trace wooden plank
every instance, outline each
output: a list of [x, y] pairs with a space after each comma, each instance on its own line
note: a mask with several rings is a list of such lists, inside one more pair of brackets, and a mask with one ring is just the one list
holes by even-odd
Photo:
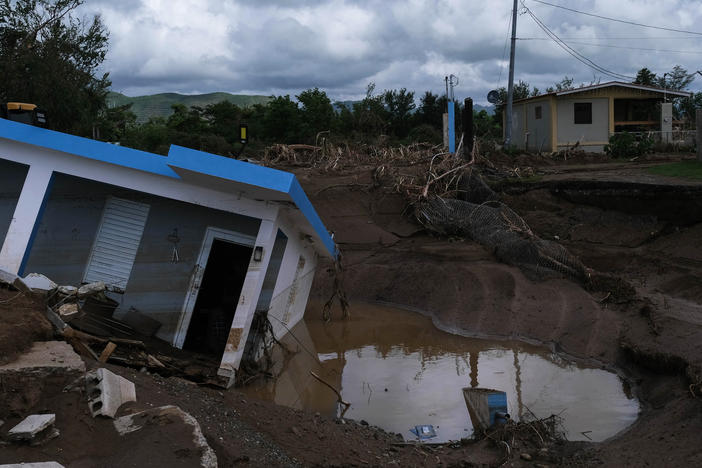
[[117, 346], [116, 344], [110, 341], [111, 342], [108, 342], [98, 359], [100, 362], [105, 363], [107, 362], [111, 355], [113, 353]]
[[67, 340], [72, 346], [76, 351], [79, 355], [86, 357], [91, 358], [97, 361], [98, 357], [96, 353], [84, 342], [76, 337], [72, 337]]

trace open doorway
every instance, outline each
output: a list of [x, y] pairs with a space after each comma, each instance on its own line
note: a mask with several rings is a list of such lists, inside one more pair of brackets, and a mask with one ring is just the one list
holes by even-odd
[[202, 278], [183, 346], [184, 349], [211, 355], [217, 359], [222, 357], [238, 301], [247, 271], [252, 252], [251, 247], [215, 238], [212, 243], [208, 258]]

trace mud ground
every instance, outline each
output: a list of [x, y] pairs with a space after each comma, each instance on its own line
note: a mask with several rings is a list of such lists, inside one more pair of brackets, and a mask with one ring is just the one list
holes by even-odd
[[[702, 466], [702, 398], [697, 397], [702, 376], [702, 220], [690, 214], [671, 217], [664, 207], [641, 211], [642, 187], [627, 187], [627, 182], [648, 184], [652, 191], [675, 182], [650, 179], [644, 168], [672, 158], [660, 155], [644, 161], [614, 163], [594, 154], [564, 161], [534, 156], [494, 160], [502, 169], [517, 168], [534, 176], [492, 181], [503, 189], [502, 200], [522, 215], [540, 237], [559, 240], [590, 268], [626, 281], [629, 289], [616, 282], [589, 287], [563, 279], [540, 280], [526, 275], [517, 268], [496, 262], [491, 252], [469, 240], [440, 238], [430, 235], [406, 216], [404, 197], [372, 182], [372, 167], [355, 167], [330, 172], [308, 167], [281, 167], [295, 172], [327, 227], [333, 230], [344, 255], [346, 290], [352, 300], [386, 302], [430, 316], [437, 327], [458, 334], [540, 342], [568, 356], [624, 372], [644, 406], [640, 419], [626, 431], [605, 442], [551, 444], [544, 453], [528, 440], [516, 448], [506, 466]], [[499, 466], [505, 462], [504, 451], [487, 440], [438, 448], [398, 445], [396, 436], [352, 421], [340, 421], [251, 399], [234, 390], [226, 391], [110, 365], [106, 366], [133, 381], [137, 387], [138, 402], [121, 408], [120, 414], [166, 404], [178, 405], [197, 419], [221, 466]], [[48, 381], [38, 397], [2, 410], [0, 436], [27, 412], [55, 411], [61, 436], [40, 447], [0, 446], [0, 463], [56, 460], [67, 466], [129, 466], [120, 455], [128, 451], [145, 466], [197, 466], [195, 458], [156, 438], [122, 440], [113, 433], [111, 420], [91, 418], [83, 394], [60, 391], [68, 382]], [[0, 289], [0, 360], [6, 360], [36, 340], [47, 339], [48, 325], [40, 318], [41, 303], [21, 296], [10, 300], [15, 293]], [[626, 199], [616, 210], [607, 209], [607, 200], [591, 184], [577, 185], [577, 192], [565, 197], [559, 187], [596, 180], [607, 170], [615, 174], [620, 185], [608, 192], [611, 200]], [[328, 299], [332, 285], [325, 266], [321, 267], [312, 290], [316, 299]], [[692, 189], [678, 194], [686, 206], [699, 202], [694, 193], [698, 184], [684, 183]], [[4, 395], [26, 392], [21, 383], [0, 387]], [[519, 459], [522, 450], [535, 456], [530, 462]]]

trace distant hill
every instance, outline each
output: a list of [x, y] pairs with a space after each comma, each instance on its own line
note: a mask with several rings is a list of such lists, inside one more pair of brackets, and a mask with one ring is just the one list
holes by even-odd
[[110, 92], [107, 97], [108, 106], [119, 106], [132, 103], [131, 109], [137, 116], [137, 122], [142, 123], [153, 117], [168, 117], [172, 112], [171, 105], [176, 104], [182, 104], [187, 107], [196, 106], [202, 107], [226, 100], [241, 107], [246, 107], [258, 104], [265, 104], [270, 100], [270, 96], [254, 95], [236, 95], [224, 92], [195, 95], [185, 95], [174, 93], [168, 93], [131, 97], [115, 92]]

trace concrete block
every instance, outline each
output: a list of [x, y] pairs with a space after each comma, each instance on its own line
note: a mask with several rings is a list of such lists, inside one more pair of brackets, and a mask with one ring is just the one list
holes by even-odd
[[41, 274], [35, 273], [31, 273], [23, 278], [23, 282], [34, 292], [47, 293], [57, 288], [58, 286], [57, 284], [45, 276]]
[[0, 465], [0, 468], [65, 468], [64, 466], [56, 462], [38, 462], [36, 463], [28, 463], [10, 464], [6, 464]]
[[5, 374], [10, 372], [39, 373], [56, 370], [62, 373], [75, 372], [85, 373], [85, 364], [69, 344], [63, 341], [50, 341], [48, 342], [35, 342], [29, 351], [21, 355], [13, 362], [0, 366], [0, 378]]
[[136, 402], [136, 396], [135, 387], [132, 382], [103, 368], [99, 368], [86, 374], [86, 391], [89, 399], [88, 403], [92, 416], [95, 417], [99, 415], [113, 418], [121, 405], [128, 402]]
[[149, 431], [156, 433], [160, 439], [170, 439], [169, 430], [179, 434], [184, 433], [183, 426], [192, 433], [192, 448], [181, 441], [180, 436], [178, 437], [179, 449], [187, 452], [199, 454], [199, 466], [206, 468], [216, 468], [218, 464], [216, 455], [213, 449], [209, 446], [198, 422], [193, 416], [176, 406], [170, 405], [151, 409], [137, 413], [128, 415], [115, 419], [114, 424], [116, 430], [122, 436], [137, 431], [142, 431], [142, 437], [146, 438]]
[[95, 282], [83, 285], [77, 291], [78, 297], [82, 299], [83, 298], [104, 292], [106, 291], [106, 286], [104, 282], [98, 281], [100, 282]]
[[80, 311], [77, 304], [72, 303], [68, 303], [60, 306], [58, 310], [58, 315], [64, 322], [69, 323], [74, 319], [78, 318], [80, 315]]
[[36, 415], [31, 415], [27, 417], [17, 425], [11, 429], [9, 431], [7, 435], [10, 440], [21, 441], [29, 441], [35, 438], [40, 433], [54, 424], [56, 419], [55, 414], [38, 414]]

